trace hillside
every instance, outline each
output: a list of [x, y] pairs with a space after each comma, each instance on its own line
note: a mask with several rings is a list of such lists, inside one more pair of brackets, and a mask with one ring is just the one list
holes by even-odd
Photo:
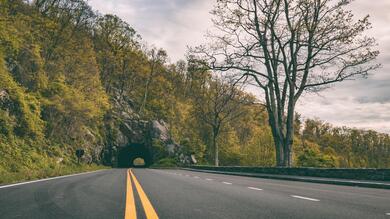
[[[228, 88], [234, 93], [222, 92], [229, 84], [214, 78], [211, 73], [190, 59], [173, 64], [168, 62], [168, 54], [162, 49], [146, 47], [137, 32], [128, 24], [115, 15], [100, 15], [93, 11], [85, 1], [52, 0], [36, 1], [32, 4], [21, 0], [0, 0], [0, 183], [29, 178], [37, 178], [96, 168], [98, 164], [110, 165], [110, 158], [104, 161], [104, 151], [111, 151], [112, 134], [116, 133], [118, 119], [113, 119], [112, 115], [120, 114], [126, 109], [130, 109], [132, 118], [145, 121], [166, 121], [173, 140], [182, 146], [186, 154], [194, 154], [199, 163], [210, 164], [214, 162], [214, 147], [218, 144], [220, 165], [275, 166], [275, 151], [266, 111], [256, 98], [238, 88]], [[390, 136], [376, 132], [345, 128], [337, 128], [317, 120], [300, 121], [297, 116], [294, 149], [294, 166], [337, 167], [363, 167], [390, 168]], [[218, 133], [213, 129], [216, 124], [210, 121], [208, 115], [213, 115], [218, 97], [224, 104], [218, 115], [227, 119], [218, 125]], [[153, 145], [154, 161], [167, 158], [167, 154], [156, 141]], [[85, 148], [84, 165], [78, 165], [74, 153], [77, 148]]]

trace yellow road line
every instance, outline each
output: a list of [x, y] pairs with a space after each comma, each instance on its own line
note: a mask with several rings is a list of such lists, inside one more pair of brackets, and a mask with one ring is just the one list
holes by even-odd
[[126, 199], [125, 218], [126, 219], [135, 219], [137, 218], [135, 201], [134, 198], [133, 190], [131, 180], [130, 174], [130, 170], [128, 170], [127, 173], [127, 186]]
[[142, 205], [144, 209], [145, 213], [147, 219], [157, 219], [159, 218], [151, 203], [148, 198], [146, 194], [142, 188], [140, 184], [131, 170], [129, 171], [131, 175], [138, 193], [141, 200]]

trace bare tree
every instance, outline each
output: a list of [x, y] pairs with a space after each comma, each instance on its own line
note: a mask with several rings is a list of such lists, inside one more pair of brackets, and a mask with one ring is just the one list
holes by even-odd
[[250, 102], [250, 98], [242, 92], [242, 89], [234, 84], [234, 81], [214, 78], [208, 82], [207, 89], [203, 89], [200, 93], [194, 94], [195, 106], [195, 110], [198, 117], [206, 124], [212, 128], [212, 148], [214, 151], [214, 156], [215, 166], [219, 166], [219, 151], [218, 138], [223, 127], [228, 123], [233, 121], [241, 116], [246, 110], [242, 110], [242, 106]]
[[191, 52], [198, 59], [207, 64], [209, 68], [218, 71], [239, 73], [240, 78], [251, 78], [263, 92], [276, 149], [277, 166], [292, 166], [292, 150], [294, 130], [293, 124], [295, 107], [298, 100], [305, 91], [319, 91], [334, 83], [361, 76], [365, 77], [370, 71], [380, 67], [374, 62], [379, 52], [374, 48], [376, 44], [375, 39], [364, 36], [364, 32], [371, 27], [367, 16], [359, 20], [355, 20], [353, 13], [344, 8], [353, 0], [218, 0], [212, 13], [214, 17], [213, 22], [217, 30], [208, 34], [211, 45], [195, 47]]

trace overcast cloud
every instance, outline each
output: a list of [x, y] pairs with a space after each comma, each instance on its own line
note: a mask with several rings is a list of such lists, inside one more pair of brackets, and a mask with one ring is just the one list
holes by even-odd
[[[376, 71], [366, 79], [345, 82], [337, 85], [317, 95], [306, 94], [298, 105], [298, 110], [306, 118], [318, 118], [338, 126], [346, 126], [369, 129], [390, 133], [390, 0], [355, 0], [350, 8], [358, 18], [370, 14], [373, 28], [368, 34], [375, 37], [378, 41], [381, 53], [378, 60], [383, 66], [380, 70]], [[109, 13], [117, 15], [134, 27], [146, 42], [167, 50], [172, 62], [183, 59], [188, 45], [192, 46], [204, 43], [204, 34], [211, 26], [211, 17], [209, 12], [212, 8], [214, 0], [93, 0], [89, 0], [90, 6], [104, 14]]]

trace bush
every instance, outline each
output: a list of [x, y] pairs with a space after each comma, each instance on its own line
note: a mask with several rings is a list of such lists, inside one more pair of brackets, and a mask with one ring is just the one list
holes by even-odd
[[160, 160], [154, 164], [153, 165], [152, 167], [177, 167], [177, 161], [176, 163], [175, 159], [171, 158], [164, 158]]
[[297, 161], [297, 166], [302, 167], [320, 167], [327, 168], [336, 167], [336, 158], [330, 155], [325, 155], [319, 152], [317, 152], [311, 149], [306, 149], [303, 153], [298, 156]]
[[162, 158], [168, 157], [168, 152], [166, 150], [164, 143], [157, 139], [153, 139], [152, 147], [153, 155], [153, 160], [165, 160]]

